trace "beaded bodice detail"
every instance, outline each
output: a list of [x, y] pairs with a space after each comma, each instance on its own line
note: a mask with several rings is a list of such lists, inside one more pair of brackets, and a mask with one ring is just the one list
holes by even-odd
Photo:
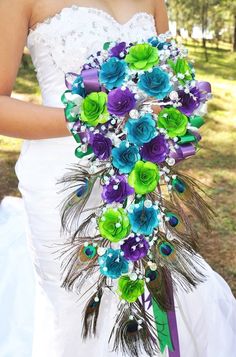
[[87, 57], [92, 53], [96, 52], [101, 49], [104, 43], [110, 41], [125, 41], [130, 42], [144, 40], [156, 34], [155, 23], [152, 15], [144, 12], [134, 14], [126, 23], [122, 24], [118, 22], [110, 15], [102, 10], [91, 8], [74, 6], [64, 8], [57, 14], [39, 23], [34, 30], [30, 30], [27, 40], [27, 44], [34, 64], [42, 94], [43, 102], [45, 105], [56, 106], [62, 106], [60, 99], [61, 94], [65, 90], [64, 77], [66, 72], [79, 72]]

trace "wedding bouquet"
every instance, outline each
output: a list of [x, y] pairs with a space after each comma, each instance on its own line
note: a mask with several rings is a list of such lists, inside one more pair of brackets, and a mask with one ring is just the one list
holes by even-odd
[[[65, 114], [70, 130], [78, 144], [75, 154], [80, 160], [60, 181], [65, 183], [71, 191], [62, 208], [62, 227], [72, 235], [63, 252], [64, 262], [63, 268], [64, 278], [63, 286], [69, 289], [79, 290], [89, 277], [97, 275], [96, 292], [92, 285], [84, 313], [83, 338], [96, 333], [96, 324], [104, 291], [109, 288], [116, 293], [120, 300], [116, 322], [110, 336], [115, 351], [121, 350], [126, 356], [140, 356], [143, 350], [152, 357], [159, 348], [163, 353], [166, 346], [178, 356], [179, 351], [173, 300], [173, 288], [180, 286], [188, 291], [204, 280], [197, 251], [198, 234], [194, 227], [197, 219], [208, 226], [208, 220], [211, 216], [211, 210], [202, 197], [202, 186], [186, 174], [177, 170], [177, 164], [197, 153], [200, 139], [199, 129], [204, 123], [202, 115], [205, 111], [205, 104], [211, 96], [210, 83], [196, 81], [194, 67], [187, 57], [186, 48], [168, 40], [166, 34], [138, 43], [113, 42], [105, 43], [102, 50], [91, 55], [79, 73], [68, 73], [65, 80], [67, 88], [62, 97], [65, 108]], [[101, 202], [88, 210], [86, 205], [97, 183], [101, 191]], [[87, 212], [86, 218], [81, 221], [81, 215]], [[149, 310], [152, 305], [153, 315]]]

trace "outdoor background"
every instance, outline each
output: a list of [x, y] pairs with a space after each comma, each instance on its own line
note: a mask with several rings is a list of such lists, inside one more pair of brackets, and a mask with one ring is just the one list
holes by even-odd
[[[195, 157], [181, 165], [183, 169], [209, 186], [208, 192], [212, 197], [211, 204], [215, 211], [215, 219], [212, 223], [212, 231], [208, 233], [202, 230], [200, 242], [201, 253], [216, 271], [220, 273], [230, 285], [236, 296], [236, 289], [236, 198], [236, 51], [236, 1], [220, 0], [168, 0], [168, 6], [172, 31], [180, 40], [180, 34], [184, 42], [188, 46], [191, 59], [195, 61], [198, 79], [206, 80], [212, 83], [214, 97], [209, 106], [209, 113], [206, 119], [206, 124], [201, 130], [202, 136], [201, 149]], [[0, 200], [6, 195], [20, 196], [17, 186], [18, 182], [14, 170], [14, 166], [19, 154], [21, 144], [21, 140], [12, 139], [0, 136]], [[25, 51], [15, 86], [13, 96], [20, 99], [40, 103], [40, 93], [37, 83], [34, 70], [29, 54]]]

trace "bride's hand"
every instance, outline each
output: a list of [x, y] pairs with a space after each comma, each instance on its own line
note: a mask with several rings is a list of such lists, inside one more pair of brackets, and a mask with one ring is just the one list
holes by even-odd
[[26, 42], [32, 9], [33, 0], [0, 0], [0, 31], [1, 35], [0, 48], [0, 135], [4, 135], [29, 139], [38, 139], [54, 137], [66, 136], [70, 135], [65, 122], [63, 109], [45, 107], [40, 105], [33, 104], [10, 98], [21, 61], [23, 50]]

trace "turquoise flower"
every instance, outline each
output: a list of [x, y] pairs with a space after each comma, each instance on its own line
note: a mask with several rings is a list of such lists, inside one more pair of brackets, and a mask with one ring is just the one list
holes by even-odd
[[123, 83], [126, 75], [128, 66], [127, 65], [123, 60], [120, 60], [115, 57], [113, 57], [110, 59], [101, 66], [101, 69], [99, 73], [99, 81], [109, 90], [122, 86]]
[[123, 273], [124, 274], [128, 273], [129, 267], [129, 262], [124, 258], [123, 253], [120, 249], [116, 249], [108, 248], [105, 254], [98, 258], [98, 262], [100, 267], [100, 270], [101, 274], [106, 276], [112, 279], [116, 279], [120, 277]]
[[156, 123], [153, 118], [152, 114], [148, 113], [138, 119], [129, 119], [126, 124], [125, 127], [127, 131], [127, 137], [129, 142], [139, 146], [143, 145], [143, 144], [148, 142], [154, 138], [156, 134]]
[[138, 205], [134, 205], [131, 209], [129, 214], [129, 218], [131, 226], [132, 232], [137, 233], [145, 235], [151, 235], [156, 227], [159, 225], [159, 221], [158, 217], [159, 211], [152, 206], [150, 207], [145, 207], [144, 203], [142, 202]]
[[146, 72], [140, 76], [138, 83], [138, 87], [151, 97], [154, 97], [161, 100], [165, 98], [172, 89], [168, 74], [164, 71], [157, 67], [156, 67], [151, 71], [153, 72]]
[[77, 94], [83, 97], [85, 97], [85, 90], [83, 80], [83, 78], [79, 75], [75, 80], [73, 83], [72, 88], [72, 94]]
[[112, 149], [113, 165], [115, 167], [119, 170], [120, 173], [130, 173], [133, 168], [136, 162], [140, 160], [140, 156], [138, 147], [133, 145], [130, 145], [127, 141], [123, 141], [119, 146], [120, 147], [114, 148]]
[[148, 41], [153, 47], [157, 47], [159, 49], [157, 50], [161, 50], [165, 47], [163, 46], [168, 46], [172, 45], [168, 42], [159, 40], [160, 39], [156, 36], [152, 36], [154, 37], [150, 37], [148, 40]]

